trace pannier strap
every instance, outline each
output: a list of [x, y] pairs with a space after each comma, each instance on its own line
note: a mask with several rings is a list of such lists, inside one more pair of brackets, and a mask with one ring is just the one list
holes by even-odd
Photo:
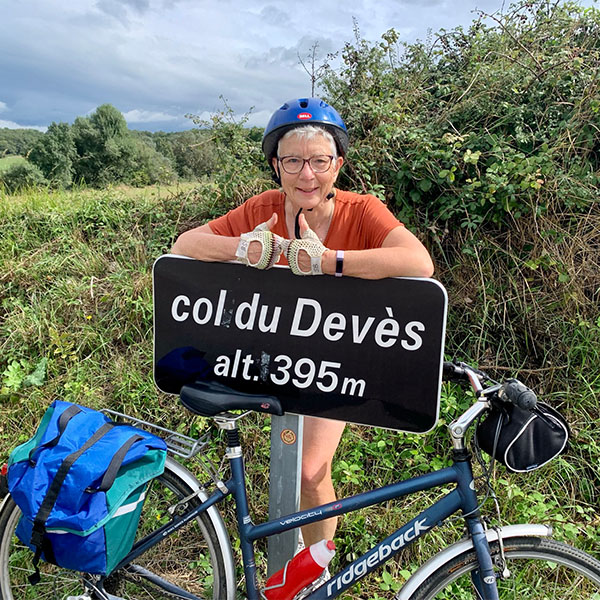
[[39, 571], [38, 564], [41, 557], [43, 542], [45, 534], [45, 523], [49, 516], [54, 506], [63, 483], [71, 467], [81, 455], [112, 429], [117, 424], [113, 423], [105, 423], [90, 437], [82, 447], [65, 458], [61, 464], [47, 492], [35, 518], [32, 530], [31, 545], [37, 548], [33, 561], [35, 569], [35, 573], [31, 575], [30, 582], [39, 581]]
[[128, 439], [114, 455], [102, 479], [100, 486], [96, 489], [91, 489], [89, 488], [85, 491], [94, 492], [106, 492], [111, 488], [128, 451], [135, 442], [145, 439], [141, 435], [135, 434]]
[[70, 405], [61, 415], [58, 421], [58, 434], [53, 439], [48, 441], [43, 444], [36, 446], [30, 451], [28, 459], [31, 465], [35, 466], [35, 461], [33, 461], [33, 457], [36, 451], [42, 447], [49, 448], [56, 446], [65, 430], [68, 423], [73, 417], [81, 412], [81, 408], [76, 405]]

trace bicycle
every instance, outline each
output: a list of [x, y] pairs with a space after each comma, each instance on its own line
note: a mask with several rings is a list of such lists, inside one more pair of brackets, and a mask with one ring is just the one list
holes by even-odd
[[[453, 489], [321, 585], [313, 584], [300, 593], [312, 600], [337, 597], [393, 557], [402, 549], [450, 518], [464, 518], [467, 533], [463, 539], [441, 550], [415, 572], [395, 596], [398, 600], [412, 600], [481, 598], [487, 600], [526, 598], [600, 600], [600, 562], [582, 551], [553, 539], [551, 527], [532, 523], [489, 528], [479, 512], [483, 502], [476, 496], [471, 455], [464, 439], [471, 426], [495, 404], [507, 401], [517, 402], [506, 383], [497, 383], [480, 371], [462, 363], [444, 363], [445, 375], [469, 382], [477, 400], [449, 426], [453, 459], [451, 466], [331, 503], [255, 525], [250, 516], [237, 422], [251, 411], [283, 415], [279, 401], [275, 397], [246, 395], [217, 384], [204, 383], [183, 387], [180, 397], [182, 404], [194, 413], [212, 418], [227, 435], [226, 455], [232, 476], [225, 482], [213, 467], [207, 466], [211, 481], [202, 483], [172, 457], [168, 458], [164, 474], [153, 482], [140, 523], [141, 537], [113, 573], [106, 578], [76, 573], [45, 564], [40, 585], [27, 587], [30, 551], [13, 536], [20, 512], [8, 495], [0, 508], [0, 599], [49, 598], [64, 600], [137, 600], [166, 598], [234, 600], [237, 588], [233, 555], [227, 530], [216, 506], [230, 495], [235, 499], [237, 522], [248, 600], [258, 600], [262, 594], [257, 582], [254, 541], [312, 523], [422, 491], [453, 484]], [[197, 440], [160, 428], [172, 454], [185, 457], [201, 456], [208, 440], [207, 435]], [[528, 392], [528, 402], [536, 401], [534, 393]], [[241, 414], [231, 414], [232, 409], [246, 411]], [[135, 419], [142, 427], [152, 425]]]

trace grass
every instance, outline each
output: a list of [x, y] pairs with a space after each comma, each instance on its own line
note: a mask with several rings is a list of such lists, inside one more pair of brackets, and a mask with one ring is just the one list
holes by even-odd
[[[4, 461], [12, 447], [31, 436], [46, 407], [56, 397], [94, 407], [108, 407], [185, 432], [205, 430], [207, 420], [190, 418], [172, 397], [159, 393], [152, 382], [152, 308], [151, 267], [156, 257], [168, 251], [177, 234], [220, 213], [211, 184], [171, 188], [80, 190], [68, 192], [34, 191], [0, 199], [0, 397], [3, 417], [0, 427], [0, 462]], [[499, 377], [520, 374], [533, 384], [538, 383], [550, 401], [568, 415], [574, 435], [570, 454], [525, 477], [508, 474], [499, 467], [494, 476], [504, 522], [545, 522], [553, 525], [559, 536], [599, 557], [600, 525], [596, 512], [600, 497], [600, 443], [595, 432], [600, 422], [597, 400], [600, 386], [600, 318], [596, 307], [572, 300], [563, 287], [545, 304], [543, 280], [554, 280], [542, 264], [537, 271], [521, 266], [521, 280], [514, 269], [507, 275], [508, 265], [523, 264], [513, 245], [500, 253], [496, 246], [478, 242], [476, 255], [457, 252], [437, 269], [449, 292], [450, 308], [447, 348], [458, 359], [474, 358], [492, 368]], [[449, 447], [444, 425], [468, 405], [470, 398], [451, 386], [443, 390], [441, 424], [434, 432], [419, 436], [349, 425], [338, 452], [333, 476], [339, 496], [350, 495], [447, 464]], [[419, 494], [405, 501], [343, 517], [337, 535], [337, 565], [355, 557], [431, 503], [432, 494]], [[459, 524], [450, 524], [431, 533], [415, 548], [408, 548], [386, 572], [366, 579], [344, 598], [390, 597], [392, 588], [407, 577], [427, 556], [461, 535]], [[266, 517], [268, 502], [264, 473], [268, 466], [269, 419], [256, 415], [246, 418], [242, 436], [253, 452], [247, 466], [255, 522]], [[215, 455], [222, 449], [216, 445], [210, 451]], [[562, 250], [562, 263], [566, 264], [566, 249]], [[545, 238], [545, 253], [552, 252]]]

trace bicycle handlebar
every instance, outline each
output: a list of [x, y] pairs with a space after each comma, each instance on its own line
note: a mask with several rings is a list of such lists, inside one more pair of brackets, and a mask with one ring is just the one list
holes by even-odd
[[455, 362], [445, 361], [443, 364], [443, 379], [446, 381], [470, 381], [472, 376], [475, 376], [481, 380], [492, 380], [485, 373], [463, 362]]
[[[537, 396], [532, 390], [516, 379], [512, 378], [505, 381], [499, 388], [497, 392], [497, 398], [505, 402], [510, 402], [519, 407], [525, 410], [533, 410], [537, 403]], [[469, 381], [474, 388], [477, 387], [481, 391], [481, 381], [486, 380], [492, 380], [483, 372], [462, 362], [444, 362], [443, 369], [443, 378], [447, 381]]]

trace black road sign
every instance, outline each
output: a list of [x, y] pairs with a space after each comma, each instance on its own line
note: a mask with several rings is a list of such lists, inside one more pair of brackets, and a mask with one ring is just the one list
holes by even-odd
[[178, 394], [182, 385], [199, 380], [216, 379], [237, 390], [278, 396], [286, 412], [329, 418], [413, 432], [426, 432], [434, 426], [438, 416], [447, 302], [446, 291], [433, 279], [393, 278], [373, 281], [347, 277], [297, 277], [287, 267], [261, 271], [233, 263], [210, 263], [169, 255], [158, 258], [154, 266], [154, 375], [157, 386], [164, 392]]

